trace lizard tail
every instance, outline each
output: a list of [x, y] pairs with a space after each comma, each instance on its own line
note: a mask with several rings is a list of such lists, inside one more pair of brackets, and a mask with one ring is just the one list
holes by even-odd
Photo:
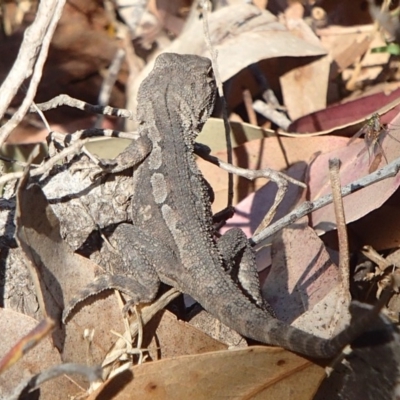
[[[366, 309], [368, 306], [362, 303], [356, 301], [352, 302], [350, 308], [353, 314], [351, 324], [331, 339], [322, 339], [290, 326], [283, 336], [277, 337], [273, 334], [274, 330], [270, 331], [270, 336], [271, 343], [284, 347], [292, 351], [312, 357], [317, 358], [332, 358], [338, 355], [341, 350], [356, 339], [372, 326], [378, 316], [380, 311], [385, 303], [383, 298], [374, 307]], [[278, 326], [284, 322], [276, 320], [276, 332], [281, 331]], [[362, 315], [355, 316], [354, 311]]]

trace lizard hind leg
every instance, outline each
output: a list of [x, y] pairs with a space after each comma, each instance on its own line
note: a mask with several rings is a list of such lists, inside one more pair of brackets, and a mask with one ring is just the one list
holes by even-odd
[[122, 258], [121, 262], [113, 275], [109, 274], [102, 275], [97, 278], [73, 298], [63, 312], [62, 320], [64, 324], [71, 311], [79, 304], [87, 298], [103, 291], [111, 289], [118, 290], [127, 295], [131, 298], [124, 308], [123, 312], [126, 313], [130, 306], [142, 303], [149, 303], [156, 297], [160, 284], [160, 280], [155, 268], [156, 265], [160, 265], [164, 263], [168, 265], [173, 265], [174, 260], [171, 253], [166, 247], [161, 245], [155, 246], [152, 238], [142, 232], [138, 227], [128, 224], [121, 224], [115, 230], [112, 236], [111, 240], [115, 248]]
[[138, 304], [151, 302], [156, 296], [158, 289], [158, 283], [150, 288], [143, 285], [134, 278], [120, 275], [110, 275], [106, 274], [98, 277], [81, 291], [69, 302], [68, 306], [63, 310], [62, 321], [65, 324], [73, 309], [81, 302], [88, 298], [106, 290], [118, 290], [127, 295], [131, 298], [124, 308], [123, 312], [126, 313], [130, 306]]
[[243, 231], [237, 227], [229, 230], [217, 240], [217, 245], [220, 253], [223, 259], [224, 265], [226, 270], [241, 289], [244, 294], [254, 303], [259, 307], [265, 310], [271, 315], [276, 316], [271, 307], [263, 298], [261, 293], [259, 279], [255, 257], [255, 253]]

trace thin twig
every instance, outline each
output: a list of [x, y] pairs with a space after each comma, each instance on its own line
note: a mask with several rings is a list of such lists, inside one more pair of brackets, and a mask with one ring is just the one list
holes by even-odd
[[[102, 84], [98, 100], [99, 105], [104, 107], [108, 105], [112, 90], [114, 86], [116, 81], [123, 61], [125, 57], [125, 51], [122, 49], [118, 49], [107, 72], [107, 75]], [[99, 115], [96, 120], [95, 127], [98, 128], [102, 125], [104, 117], [103, 115]]]
[[56, 137], [64, 142], [68, 143], [69, 142], [73, 142], [77, 140], [85, 138], [102, 137], [111, 137], [128, 139], [133, 140], [137, 139], [139, 136], [137, 132], [125, 132], [109, 129], [87, 128], [89, 129], [84, 129], [76, 131], [70, 134], [66, 134], [54, 131], [51, 133]]
[[[104, 360], [102, 364], [103, 370], [103, 379], [106, 379], [109, 375], [112, 369], [112, 365], [116, 360], [116, 355], [118, 354], [118, 350], [126, 348], [126, 338], [130, 337], [130, 336], [134, 337], [137, 335], [139, 327], [138, 325], [138, 321], [134, 321], [130, 326], [130, 333], [126, 332], [123, 335], [124, 339], [120, 339], [116, 341]], [[174, 299], [182, 293], [175, 289], [170, 289], [154, 302], [148, 306], [142, 308], [141, 310], [142, 322], [145, 326], [155, 314], [160, 310], [164, 308]]]
[[282, 113], [277, 110], [272, 106], [260, 100], [253, 101], [253, 107], [255, 111], [262, 115], [266, 118], [273, 122], [281, 128], [287, 130], [291, 123], [291, 121]]
[[[252, 244], [257, 244], [276, 233], [283, 228], [295, 222], [302, 217], [314, 211], [323, 207], [328, 204], [332, 203], [332, 194], [328, 194], [314, 201], [307, 201], [302, 204], [284, 217], [272, 224], [263, 231], [254, 236], [251, 240]], [[356, 192], [372, 184], [397, 175], [400, 169], [400, 158], [397, 159], [380, 169], [353, 182], [341, 188], [341, 192], [343, 197]]]
[[350, 290], [349, 283], [350, 285], [349, 258], [349, 250], [347, 230], [344, 211], [339, 170], [340, 170], [340, 161], [337, 157], [329, 160], [329, 171], [335, 215], [338, 235], [339, 249], [339, 274], [341, 282], [341, 286], [344, 296], [350, 296]]
[[[99, 114], [119, 117], [133, 119], [133, 112], [129, 110], [125, 109], [116, 108], [108, 106], [104, 106], [94, 105], [87, 103], [81, 100], [75, 99], [65, 94], [61, 94], [46, 102], [35, 105], [42, 111], [47, 111], [64, 105], [67, 106], [72, 107], [95, 114]], [[36, 112], [36, 108], [31, 107], [29, 111], [32, 112]]]
[[35, 109], [42, 121], [44, 125], [48, 132], [52, 131], [51, 130], [50, 126], [45, 116], [41, 110], [39, 109], [35, 103], [36, 102], [32, 102], [32, 106], [31, 107], [35, 108]]
[[16, 400], [21, 398], [28, 394], [30, 390], [40, 386], [40, 385], [61, 375], [68, 374], [78, 374], [85, 377], [91, 382], [101, 379], [101, 369], [98, 367], [90, 367], [83, 365], [71, 363], [67, 363], [54, 366], [28, 379], [14, 389], [12, 394], [7, 398], [10, 400]]
[[393, 264], [388, 261], [377, 252], [373, 247], [369, 245], [365, 245], [361, 250], [362, 254], [371, 261], [376, 264], [379, 271], [379, 274], [383, 274], [387, 268], [391, 267]]
[[241, 176], [251, 180], [259, 178], [267, 178], [276, 183], [278, 187], [278, 191], [276, 195], [272, 206], [257, 229], [256, 233], [263, 230], [272, 220], [276, 213], [278, 207], [287, 191], [288, 182], [290, 182], [301, 187], [306, 188], [305, 184], [287, 175], [269, 168], [266, 168], [258, 170], [254, 170], [246, 169], [234, 166], [206, 153], [200, 152], [198, 155], [210, 162], [233, 174]]
[[349, 277], [349, 252], [347, 231], [342, 198], [341, 189], [339, 170], [340, 168], [340, 162], [339, 158], [329, 159], [329, 170], [333, 201], [338, 234], [339, 248], [339, 267], [343, 285], [347, 281], [346, 285], [348, 289]]
[[262, 97], [266, 103], [273, 107], [274, 109], [278, 110], [285, 111], [285, 107], [281, 106], [267, 79], [265, 75], [262, 71], [257, 63], [252, 63], [254, 64], [249, 65], [248, 69], [252, 74], [257, 83], [257, 86], [261, 89], [262, 93]]
[[281, 172], [279, 172], [270, 168], [266, 168], [258, 170], [254, 170], [248, 169], [243, 168], [232, 165], [221, 160], [214, 156], [208, 155], [209, 154], [198, 153], [199, 156], [208, 161], [222, 168], [223, 169], [236, 175], [244, 177], [250, 180], [253, 180], [259, 178], [266, 178], [270, 179], [276, 183], [284, 181], [290, 182], [296, 185], [301, 187], [306, 188], [306, 184], [291, 177]]
[[[26, 162], [20, 161], [4, 156], [0, 155], [0, 160], [4, 161], [5, 162], [10, 163], [24, 167], [28, 165]], [[36, 167], [39, 165], [37, 164], [33, 164], [32, 162], [31, 166]]]

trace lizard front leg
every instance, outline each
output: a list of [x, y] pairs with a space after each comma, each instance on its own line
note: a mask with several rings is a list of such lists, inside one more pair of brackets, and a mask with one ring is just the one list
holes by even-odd
[[141, 163], [152, 151], [152, 143], [147, 135], [147, 131], [144, 130], [139, 138], [131, 142], [126, 149], [124, 149], [115, 159], [97, 159], [97, 164], [95, 165], [89, 161], [77, 161], [71, 168], [72, 172], [84, 170], [90, 170], [90, 178], [94, 180], [107, 173], [118, 173]]

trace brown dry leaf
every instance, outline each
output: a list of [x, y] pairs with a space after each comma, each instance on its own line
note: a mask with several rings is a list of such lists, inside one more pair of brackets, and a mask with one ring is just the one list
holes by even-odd
[[[343, 148], [318, 156], [311, 165], [309, 171], [309, 199], [312, 200], [331, 192], [328, 174], [328, 159], [336, 157], [341, 160], [340, 178], [342, 185], [346, 185], [368, 174], [374, 155], [373, 150], [366, 151], [366, 145], [364, 141], [357, 141]], [[346, 219], [347, 224], [358, 219], [381, 206], [396, 190], [400, 183], [400, 176], [383, 180], [348, 196], [343, 199]], [[399, 156], [400, 152], [400, 131], [398, 127], [400, 122], [400, 118], [393, 119], [393, 128], [390, 128], [390, 135], [382, 134], [380, 142], [387, 159], [390, 162]], [[333, 207], [329, 205], [312, 213], [310, 220], [314, 228], [320, 234], [335, 229], [336, 226]], [[379, 165], [381, 167], [386, 164], [383, 156]]]
[[285, 399], [294, 398], [301, 400], [311, 400], [325, 374], [324, 369], [299, 356], [281, 349], [255, 346], [245, 349], [209, 353], [193, 356], [186, 356], [149, 363], [134, 367], [131, 374], [123, 374], [106, 383], [88, 398], [88, 400], [110, 398], [112, 393], [114, 400], [149, 399], [156, 400], [167, 399], [189, 399], [198, 400], [214, 398], [235, 399], [261, 399], [265, 400], [281, 398]]
[[357, 60], [353, 66], [343, 71], [342, 78], [346, 83], [346, 90], [354, 91], [368, 85], [368, 83], [375, 81], [385, 68], [387, 68], [390, 58], [389, 52], [383, 52], [373, 53], [372, 49], [379, 47], [386, 46], [386, 42], [379, 31], [372, 31], [371, 36], [373, 39], [366, 53], [361, 59]]
[[200, 305], [196, 305], [191, 308], [188, 318], [190, 325], [200, 330], [219, 342], [221, 342], [230, 349], [248, 347], [248, 344], [245, 338], [235, 331], [222, 323], [216, 318], [203, 309]]
[[[232, 218], [228, 220], [226, 224], [220, 231], [224, 232], [232, 227], [238, 227], [242, 229], [248, 237], [251, 237], [269, 209], [272, 205], [276, 194], [277, 188], [276, 184], [272, 182], [265, 183], [260, 180], [260, 185], [264, 185], [258, 190], [253, 192], [237, 205], [235, 208], [237, 212]], [[274, 221], [284, 216], [293, 206], [298, 201], [303, 189], [295, 185], [290, 184], [285, 197], [279, 207], [276, 215], [273, 220]], [[304, 180], [306, 164], [299, 161], [285, 171], [286, 174], [300, 181]], [[226, 201], [226, 196], [222, 199]]]
[[[286, 60], [286, 67], [288, 71], [283, 74], [280, 78], [285, 107], [292, 121], [293, 120], [326, 107], [327, 96], [330, 66], [331, 62], [330, 57], [325, 56], [299, 66], [299, 60], [295, 58]], [[317, 37], [306, 23], [301, 19], [290, 19], [286, 21], [286, 25], [290, 32], [310, 44], [322, 48], [322, 45]], [[301, 102], [298, 101], [301, 97]]]
[[[240, 227], [248, 237], [251, 237], [271, 206], [277, 190], [276, 185], [271, 182], [265, 183], [261, 179], [255, 182], [255, 187], [263, 186], [250, 194], [235, 206], [236, 214], [227, 223], [220, 232], [224, 232], [231, 227]], [[290, 138], [281, 138], [281, 142], [289, 163], [294, 165], [287, 170], [287, 174], [299, 180], [304, 182], [305, 169], [312, 154], [318, 151], [326, 151], [343, 147], [349, 139], [333, 136], [318, 137]], [[216, 204], [220, 205], [219, 211], [226, 204], [227, 182], [226, 175], [212, 167], [204, 165], [204, 174], [214, 187], [221, 187], [220, 191], [216, 191]], [[283, 159], [279, 160], [282, 156], [280, 147], [274, 147], [274, 138], [263, 139], [263, 145], [267, 146], [265, 152], [269, 156], [264, 158], [267, 166], [280, 170], [285, 169], [286, 165]], [[278, 210], [273, 222], [287, 214], [297, 201], [301, 189], [294, 185], [289, 185], [288, 191]], [[271, 264], [271, 237], [260, 244], [257, 254], [257, 263], [259, 271], [263, 270]], [[251, 149], [252, 141], [246, 144]], [[253, 152], [249, 151], [251, 157]], [[254, 141], [255, 146], [258, 141]]]
[[[272, 130], [267, 130], [245, 123], [236, 122], [232, 124], [232, 144], [234, 148], [233, 159], [233, 164], [243, 168], [257, 169], [268, 167], [278, 170], [284, 170], [290, 165], [301, 162], [305, 165], [313, 154], [320, 151], [329, 151], [346, 145], [347, 139], [334, 136], [287, 138], [288, 137], [268, 137], [275, 134]], [[276, 186], [272, 184], [267, 185], [272, 192], [261, 192], [257, 194], [260, 200], [257, 205], [252, 205], [255, 191], [266, 185], [265, 179], [259, 179], [253, 182], [249, 181], [244, 178], [234, 177], [234, 204], [243, 201], [243, 203], [237, 205], [239, 217], [243, 220], [232, 219], [229, 221], [246, 230], [251, 226], [251, 230], [245, 233], [251, 236], [258, 224], [265, 215], [276, 191]], [[227, 191], [227, 173], [204, 160], [199, 159], [198, 163], [205, 177], [212, 187], [215, 193], [215, 200], [213, 206], [214, 213], [226, 207]], [[198, 142], [205, 144], [211, 148], [214, 155], [226, 161], [226, 144], [223, 133], [224, 132], [223, 121], [219, 119], [211, 118], [207, 123], [198, 138]], [[289, 190], [293, 189], [293, 185], [289, 185]], [[296, 176], [301, 180], [301, 175]]]
[[312, 228], [308, 227], [307, 218], [303, 219], [284, 229], [274, 236], [272, 247], [272, 266], [263, 288], [263, 295], [271, 305], [276, 313], [278, 318], [299, 328], [321, 337], [328, 338], [332, 337], [336, 332], [341, 331], [350, 320], [348, 309], [351, 300], [349, 292], [342, 287], [338, 268], [331, 260], [322, 241], [318, 237]]
[[144, 336], [143, 347], [149, 349], [150, 356], [152, 360], [156, 360], [182, 356], [185, 355], [191, 355], [220, 350], [226, 350], [227, 346], [223, 343], [214, 339], [199, 329], [186, 322], [178, 320], [176, 316], [167, 310], [160, 310], [144, 328]]
[[[0, 398], [6, 399], [18, 384], [36, 374], [50, 367], [61, 363], [59, 353], [48, 338], [44, 338], [38, 345], [26, 354], [12, 367], [0, 375]], [[32, 318], [8, 309], [4, 309], [0, 308], [0, 328], [2, 333], [0, 343], [0, 355], [4, 355], [22, 337], [36, 327], [37, 321]], [[41, 385], [40, 392], [41, 398], [46, 399], [65, 399], [69, 395], [76, 395], [83, 392], [66, 377], [60, 377], [55, 380], [49, 381]]]
[[[315, 57], [327, 54], [323, 48], [307, 42], [290, 33], [282, 24], [278, 23], [276, 17], [265, 10], [261, 10], [255, 6], [248, 4], [238, 4], [225, 7], [209, 15], [209, 26], [211, 41], [218, 54], [218, 62], [221, 79], [224, 82], [238, 73], [249, 65], [265, 59], [280, 57]], [[204, 40], [203, 27], [203, 22], [199, 20], [194, 22], [182, 35], [163, 51], [184, 54], [196, 54], [210, 57]], [[129, 97], [127, 109], [136, 109], [137, 92], [140, 84], [153, 68], [154, 62], [149, 62], [136, 79]]]
[[[64, 362], [73, 362], [91, 366], [100, 364], [117, 338], [111, 331], [117, 332], [121, 334], [125, 331], [123, 322], [121, 309], [115, 296], [108, 293], [102, 293], [84, 301], [74, 309], [72, 316], [68, 320], [64, 329], [65, 335], [65, 339], [62, 350], [62, 358]], [[78, 289], [77, 284], [74, 289]], [[82, 385], [85, 384], [78, 380]]]
[[[91, 261], [72, 252], [71, 248], [61, 239], [59, 223], [42, 191], [38, 185], [33, 185], [19, 193], [19, 214], [17, 218], [17, 229], [20, 243], [30, 261], [30, 269], [33, 274], [38, 298], [41, 305], [43, 314], [51, 316], [55, 321], [60, 321], [63, 308], [77, 292], [86, 285], [94, 280], [95, 275], [102, 270]], [[56, 345], [63, 353], [63, 360], [91, 365], [100, 363], [111, 345], [115, 341], [115, 337], [110, 333], [111, 329], [123, 331], [121, 312], [114, 296], [106, 295], [96, 296], [86, 300], [74, 312], [74, 316], [69, 321], [66, 327], [56, 330], [52, 337]], [[83, 333], [84, 329], [94, 330], [95, 334], [90, 346], [88, 340], [84, 338]], [[87, 307], [81, 307], [89, 303], [94, 303]], [[99, 320], [98, 315], [103, 315]]]
[[[219, 118], [209, 118], [199, 135], [196, 141], [204, 144], [208, 146], [215, 152], [226, 150], [225, 129], [223, 120]], [[258, 126], [247, 123], [235, 121], [230, 121], [231, 129], [231, 137], [232, 147], [236, 147], [249, 141], [275, 136], [275, 131], [270, 129], [264, 129]]]
[[[231, 138], [234, 149], [233, 156], [233, 164], [243, 168], [255, 169], [269, 167], [279, 171], [284, 170], [290, 165], [301, 162], [305, 165], [316, 152], [325, 152], [341, 148], [347, 144], [348, 139], [335, 136], [307, 137], [290, 138], [284, 137], [266, 137], [274, 135], [273, 131], [264, 129], [250, 124], [236, 122], [231, 124], [232, 128]], [[245, 230], [247, 235], [251, 236], [266, 213], [276, 191], [276, 185], [270, 184], [261, 192], [257, 193], [258, 206], [252, 205], [255, 191], [265, 186], [265, 180], [261, 179], [251, 182], [244, 178], [234, 177], [234, 203], [237, 203], [238, 215], [230, 220], [236, 227], [239, 222], [241, 228]], [[213, 206], [214, 213], [226, 207], [227, 191], [227, 173], [206, 161], [198, 159], [198, 163], [205, 177], [212, 187], [215, 193], [215, 200]], [[197, 141], [210, 147], [214, 155], [226, 161], [226, 144], [223, 134], [223, 123], [221, 119], [210, 118], [200, 135]], [[297, 179], [302, 179], [301, 175], [297, 175]], [[289, 190], [293, 189], [293, 185], [289, 185]], [[289, 209], [281, 210], [284, 213]]]
[[86, 259], [73, 253], [67, 244], [61, 239], [59, 221], [49, 205], [45, 196], [39, 186], [34, 184], [27, 188], [21, 188], [18, 195], [18, 209], [16, 218], [18, 237], [26, 254], [31, 261], [35, 269], [31, 273], [37, 276], [36, 282], [40, 284], [36, 288], [37, 294], [41, 299], [42, 312], [59, 321], [63, 308], [76, 292], [76, 282], [91, 281], [80, 274], [82, 270], [90, 271], [89, 276], [102, 270]]
[[[277, 18], [266, 10], [260, 10], [251, 4], [238, 4], [222, 8], [209, 15], [210, 35], [214, 47], [218, 52], [218, 63], [222, 81], [224, 82], [249, 65], [264, 59], [279, 57], [308, 57], [325, 55], [326, 51], [320, 46], [307, 42], [290, 32], [281, 24], [277, 22]], [[202, 21], [194, 25], [165, 51], [195, 54], [208, 56], [204, 39]]]
[[344, 26], [330, 26], [326, 28], [318, 30], [318, 34], [322, 43], [323, 47], [329, 50], [329, 54], [337, 65], [337, 72], [339, 72], [350, 66], [367, 51], [372, 40], [370, 35], [373, 30], [373, 25], [366, 25], [364, 26], [352, 26], [348, 27]]

